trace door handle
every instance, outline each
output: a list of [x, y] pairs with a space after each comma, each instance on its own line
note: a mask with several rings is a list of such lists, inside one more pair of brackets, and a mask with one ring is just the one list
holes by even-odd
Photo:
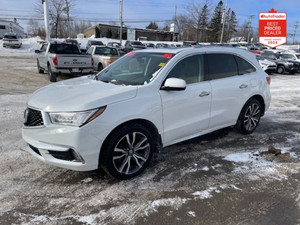
[[241, 89], [247, 88], [249, 86], [245, 84], [242, 84], [238, 87]]
[[210, 92], [208, 92], [204, 91], [200, 93], [199, 96], [202, 97], [210, 95]]

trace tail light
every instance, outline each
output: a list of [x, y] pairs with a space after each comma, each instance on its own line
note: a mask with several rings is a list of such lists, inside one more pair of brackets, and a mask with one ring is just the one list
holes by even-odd
[[266, 77], [267, 82], [270, 86], [271, 81], [271, 77], [269, 75], [268, 77]]
[[108, 65], [111, 64], [111, 59], [107, 59], [106, 61]]
[[53, 57], [52, 60], [54, 66], [57, 66], [58, 64], [58, 62], [57, 57]]
[[95, 59], [91, 58], [91, 63], [93, 67], [94, 64], [94, 60]]

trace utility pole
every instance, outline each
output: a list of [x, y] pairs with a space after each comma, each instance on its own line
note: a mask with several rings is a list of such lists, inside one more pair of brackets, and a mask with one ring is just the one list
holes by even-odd
[[44, 10], [44, 21], [45, 25], [46, 37], [46, 42], [49, 42], [50, 40], [49, 22], [48, 10], [47, 1], [48, 0], [42, 0], [42, 2]]
[[293, 41], [293, 46], [295, 43], [295, 38], [297, 29], [299, 25], [297, 24], [300, 22], [296, 21], [296, 25], [295, 23], [294, 28]]
[[224, 30], [224, 28], [226, 20], [226, 15], [227, 5], [228, 1], [226, 1], [226, 5], [224, 9], [223, 8], [222, 19], [222, 24], [223, 22], [222, 28], [220, 42], [222, 45]]
[[252, 20], [255, 16], [254, 15], [250, 15], [249, 17], [248, 30], [248, 34], [247, 41], [249, 44], [250, 35], [252, 28]]
[[123, 0], [120, 0], [120, 45], [122, 45], [122, 33], [123, 19]]
[[177, 15], [177, 6], [175, 3], [175, 9], [174, 22], [174, 26], [173, 37], [173, 41], [175, 41], [175, 37], [176, 25], [177, 17], [176, 19]]

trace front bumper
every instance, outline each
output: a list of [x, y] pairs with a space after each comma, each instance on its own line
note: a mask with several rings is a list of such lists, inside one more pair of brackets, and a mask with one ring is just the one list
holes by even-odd
[[27, 144], [27, 150], [36, 158], [48, 164], [60, 167], [77, 171], [89, 171], [98, 169], [100, 150], [105, 138], [99, 127], [97, 133], [93, 132], [94, 128], [94, 125], [87, 124], [82, 127], [63, 126], [51, 124], [50, 119], [47, 113], [43, 112], [44, 126], [30, 127], [23, 126], [22, 131], [22, 135]]

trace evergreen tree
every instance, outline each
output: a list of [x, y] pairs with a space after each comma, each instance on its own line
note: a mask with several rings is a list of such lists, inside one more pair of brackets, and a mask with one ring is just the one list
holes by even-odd
[[216, 7], [213, 14], [210, 24], [211, 32], [211, 41], [214, 42], [219, 42], [219, 38], [221, 33], [222, 25], [222, 19], [223, 7], [223, 3], [221, 0]]
[[148, 26], [146, 26], [146, 29], [149, 29], [158, 30], [158, 26], [156, 22], [152, 22], [152, 20]]
[[198, 41], [205, 41], [205, 37], [206, 31], [208, 27], [209, 13], [208, 5], [206, 3], [202, 8], [200, 12], [199, 18], [199, 22], [198, 25], [199, 23], [198, 29], [200, 30], [199, 35], [200, 33], [200, 38], [199, 36]]
[[236, 28], [238, 23], [236, 15], [234, 11], [232, 11], [230, 15], [229, 24], [229, 29], [228, 33], [229, 41], [232, 37], [233, 33], [237, 32]]

